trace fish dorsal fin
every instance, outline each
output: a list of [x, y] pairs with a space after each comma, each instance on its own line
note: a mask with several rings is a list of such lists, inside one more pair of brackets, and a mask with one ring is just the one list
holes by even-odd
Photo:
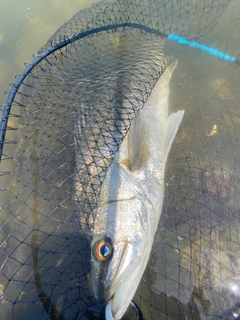
[[138, 170], [147, 165], [148, 161], [149, 163], [150, 155], [151, 140], [150, 136], [149, 129], [146, 122], [141, 114], [141, 110], [136, 116], [131, 126], [129, 137], [129, 142], [130, 164], [130, 170], [133, 171]]
[[176, 135], [180, 124], [182, 120], [184, 114], [184, 110], [180, 110], [179, 112], [173, 113], [169, 116], [167, 120], [166, 127], [164, 143], [164, 148], [163, 155], [164, 161], [166, 161], [174, 139]]
[[163, 103], [167, 101], [168, 104], [169, 94], [169, 84], [173, 73], [178, 63], [178, 60], [176, 60], [173, 62], [168, 66], [160, 77], [147, 100], [146, 105], [143, 107], [149, 106], [154, 108], [152, 109], [158, 109]]
[[[161, 89], [163, 88], [169, 88], [169, 84], [172, 77], [172, 75], [178, 63], [178, 58], [169, 65], [167, 67], [161, 76], [159, 80], [159, 87], [160, 85]], [[162, 91], [160, 90], [159, 90], [160, 92]]]

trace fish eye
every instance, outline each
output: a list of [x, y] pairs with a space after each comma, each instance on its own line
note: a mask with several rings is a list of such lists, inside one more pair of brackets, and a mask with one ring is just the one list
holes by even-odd
[[107, 240], [103, 239], [99, 241], [94, 245], [93, 251], [94, 255], [97, 260], [103, 262], [101, 261], [106, 261], [112, 254], [112, 248], [111, 244]]

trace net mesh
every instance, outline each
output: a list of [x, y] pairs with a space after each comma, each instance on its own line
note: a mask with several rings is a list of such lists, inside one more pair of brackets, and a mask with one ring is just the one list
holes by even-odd
[[[237, 1], [190, 1], [160, 0], [139, 1], [103, 1], [77, 14], [54, 34], [44, 48], [39, 51], [39, 55], [55, 45], [55, 49], [27, 72], [12, 101], [0, 168], [0, 271], [0, 319], [90, 319], [88, 309], [95, 303], [89, 283], [90, 253], [91, 234], [101, 186], [115, 154], [128, 131], [135, 113], [142, 108], [155, 84], [169, 63], [178, 57], [179, 65], [171, 82], [171, 111], [186, 110], [183, 122], [174, 143], [167, 163], [164, 208], [149, 262], [134, 299], [141, 309], [145, 319], [237, 319], [240, 310], [238, 281], [240, 276], [239, 257], [240, 242], [239, 235], [239, 142], [240, 124], [238, 107], [240, 98], [239, 89], [239, 66], [227, 63], [188, 47], [184, 47], [167, 39], [171, 33], [215, 47], [238, 58], [240, 47], [237, 43], [239, 24]], [[123, 319], [134, 319], [129, 309]], [[232, 20], [226, 20], [230, 12]]]

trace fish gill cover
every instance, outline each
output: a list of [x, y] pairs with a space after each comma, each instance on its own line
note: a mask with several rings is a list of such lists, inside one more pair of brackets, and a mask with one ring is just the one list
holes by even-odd
[[[240, 314], [239, 258], [240, 254], [239, 187], [240, 120], [238, 111], [240, 98], [239, 91], [240, 73], [238, 65], [224, 62], [192, 48], [187, 48], [169, 40], [168, 35], [173, 34], [217, 49], [238, 58], [240, 51], [239, 36], [238, 1], [151, 0], [145, 1], [124, 0], [120, 1], [102, 1], [91, 8], [78, 13], [55, 33], [33, 62], [23, 72], [19, 81], [13, 88], [7, 100], [0, 129], [3, 138], [6, 119], [8, 120], [0, 170], [0, 319], [89, 319], [88, 309], [95, 304], [89, 281], [90, 263], [90, 243], [99, 195], [106, 173], [136, 114], [144, 105], [157, 81], [167, 66], [178, 57], [180, 70], [172, 80], [174, 89], [170, 91], [171, 110], [185, 109], [185, 115], [181, 129], [176, 138], [167, 163], [165, 196], [163, 212], [148, 265], [134, 298], [146, 319], [236, 319]], [[123, 318], [133, 319], [130, 309]]]

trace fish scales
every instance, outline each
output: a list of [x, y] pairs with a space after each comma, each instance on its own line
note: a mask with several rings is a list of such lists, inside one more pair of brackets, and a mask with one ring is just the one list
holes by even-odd
[[99, 304], [106, 307], [106, 319], [121, 319], [129, 305], [133, 297], [144, 272], [150, 255], [155, 233], [157, 229], [161, 214], [164, 194], [164, 175], [166, 160], [176, 133], [183, 117], [184, 110], [168, 115], [169, 99], [169, 83], [177, 61], [169, 65], [156, 84], [142, 110], [137, 113], [133, 121], [130, 129], [119, 149], [107, 173], [101, 189], [99, 204], [95, 218], [92, 243], [91, 274], [91, 282], [94, 294]]

